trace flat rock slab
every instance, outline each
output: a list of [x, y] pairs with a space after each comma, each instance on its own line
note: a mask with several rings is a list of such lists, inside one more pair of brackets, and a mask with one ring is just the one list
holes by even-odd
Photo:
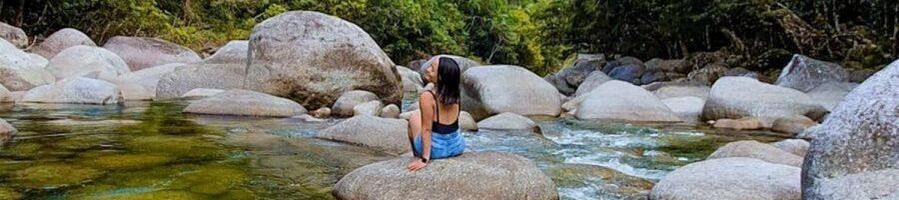
[[220, 115], [255, 116], [264, 117], [290, 117], [305, 114], [307, 110], [297, 103], [287, 99], [252, 91], [235, 89], [226, 91], [213, 96], [196, 101], [188, 105], [184, 110], [185, 113]]

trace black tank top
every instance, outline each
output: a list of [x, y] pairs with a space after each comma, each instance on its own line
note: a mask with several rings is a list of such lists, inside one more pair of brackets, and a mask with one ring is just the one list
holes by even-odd
[[433, 92], [429, 91], [428, 92], [434, 97], [435, 101], [436, 110], [435, 111], [436, 118], [432, 123], [432, 132], [440, 134], [450, 134], [454, 133], [459, 130], [458, 120], [458, 116], [457, 114], [457, 119], [451, 124], [447, 125], [441, 124], [439, 121], [439, 102], [436, 101], [437, 97]]

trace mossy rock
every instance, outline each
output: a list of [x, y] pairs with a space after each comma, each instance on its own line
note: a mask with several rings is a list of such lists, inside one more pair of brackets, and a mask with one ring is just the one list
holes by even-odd
[[38, 153], [42, 149], [43, 145], [35, 143], [23, 142], [13, 143], [5, 147], [4, 148], [0, 155], [10, 156], [15, 157], [29, 157]]
[[9, 188], [0, 188], [0, 200], [10, 200], [21, 199], [22, 197], [22, 195], [14, 190]]
[[230, 190], [216, 197], [215, 199], [224, 200], [250, 200], [257, 199], [256, 196], [255, 192], [245, 189], [237, 189], [233, 190]]
[[154, 136], [140, 137], [131, 139], [125, 142], [126, 148], [133, 151], [140, 152], [158, 154], [163, 154], [183, 159], [216, 160], [227, 158], [228, 151], [222, 146], [216, 143], [201, 137], [186, 137], [174, 136], [158, 135]]
[[8, 179], [11, 183], [34, 189], [50, 189], [82, 184], [102, 176], [105, 172], [98, 170], [78, 165], [63, 163], [55, 163], [53, 164], [43, 164], [16, 171]]
[[619, 198], [628, 199], [643, 196], [651, 190], [655, 183], [645, 179], [628, 175], [610, 168], [592, 165], [578, 164], [562, 164], [552, 168], [548, 172], [556, 184], [562, 187], [596, 187], [598, 194], [615, 196]]
[[107, 134], [91, 134], [89, 135], [75, 135], [69, 136], [53, 144], [53, 146], [61, 149], [78, 150], [82, 150], [89, 149], [100, 146], [101, 144], [105, 144], [113, 142], [113, 137]]
[[159, 155], [143, 154], [127, 154], [125, 155], [118, 155], [102, 156], [89, 159], [82, 161], [81, 164], [99, 169], [114, 170], [133, 170], [150, 168], [166, 164], [174, 160], [172, 157]]
[[245, 184], [249, 181], [249, 178], [245, 172], [235, 167], [220, 165], [209, 165], [207, 166], [202, 166], [196, 170], [184, 173], [182, 176], [173, 181], [171, 185], [174, 188], [185, 188], [192, 192], [203, 194], [214, 195], [221, 194]]
[[164, 189], [172, 189], [164, 187], [168, 184], [182, 173], [185, 172], [192, 171], [198, 167], [195, 165], [166, 165], [143, 170], [111, 173], [106, 176], [102, 179], [98, 181], [98, 183], [115, 185], [119, 187], [130, 187], [134, 188], [139, 187], [161, 187]]
[[190, 192], [178, 190], [159, 190], [161, 191], [138, 192], [105, 194], [95, 195], [81, 194], [74, 197], [71, 199], [86, 200], [88, 199], [93, 200], [155, 200], [159, 199], [172, 200], [192, 200], [209, 199], [207, 196]]

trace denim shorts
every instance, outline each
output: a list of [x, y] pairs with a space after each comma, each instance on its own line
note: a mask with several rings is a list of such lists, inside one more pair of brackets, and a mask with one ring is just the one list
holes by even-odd
[[[457, 130], [455, 132], [448, 134], [431, 133], [431, 141], [430, 145], [431, 149], [430, 154], [430, 159], [437, 159], [453, 157], [460, 155], [464, 152], [465, 144], [464, 140], [462, 136], [461, 131]], [[422, 155], [422, 145], [423, 147], [421, 135], [420, 134], [415, 137], [413, 145], [413, 150], [415, 155]]]

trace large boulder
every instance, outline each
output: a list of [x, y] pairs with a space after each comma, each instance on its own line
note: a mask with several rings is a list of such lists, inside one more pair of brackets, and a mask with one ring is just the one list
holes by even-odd
[[288, 99], [277, 97], [259, 92], [237, 89], [233, 89], [191, 103], [184, 109], [184, 113], [189, 113], [215, 115], [259, 116], [262, 117], [290, 117], [305, 114], [307, 110], [299, 104]]
[[158, 66], [147, 68], [137, 71], [130, 73], [124, 74], [118, 77], [117, 80], [123, 82], [131, 82], [139, 84], [149, 91], [155, 95], [157, 88], [157, 86], [163, 76], [175, 70], [180, 67], [185, 66], [185, 64], [179, 63], [171, 63]]
[[374, 101], [371, 101], [356, 105], [353, 109], [353, 116], [363, 115], [374, 116], [380, 116], [381, 112], [382, 109], [384, 105], [380, 101], [376, 100], [372, 100]]
[[801, 166], [803, 158], [789, 152], [784, 151], [774, 146], [752, 140], [746, 140], [742, 141], [738, 141], [729, 143], [719, 148], [706, 159], [716, 159], [734, 157], [738, 157], [755, 158], [770, 163], [787, 165], [797, 167]]
[[601, 71], [604, 65], [606, 64], [605, 57], [601, 55], [597, 55], [579, 54], [577, 59], [572, 66], [565, 67], [555, 74], [547, 75], [544, 79], [549, 82], [563, 94], [568, 95], [572, 95], [578, 90], [580, 85], [595, 71]]
[[203, 60], [193, 51], [187, 48], [174, 43], [157, 38], [117, 36], [107, 40], [103, 47], [117, 54], [126, 61], [132, 71], [137, 71], [146, 68], [172, 63], [197, 63]]
[[754, 79], [743, 77], [721, 77], [712, 87], [704, 108], [703, 115], [703, 119], [708, 120], [715, 120], [724, 118], [733, 119], [737, 119], [745, 117], [754, 117], [760, 120], [764, 127], [771, 127], [774, 120], [779, 118], [797, 115], [801, 115], [810, 116], [814, 113], [826, 112], [826, 109], [813, 100], [806, 94], [796, 90], [772, 85], [760, 82]]
[[5, 40], [0, 39], [0, 83], [12, 91], [22, 91], [30, 89], [40, 85], [50, 84], [54, 82], [55, 78], [52, 74], [45, 70], [46, 60], [35, 59], [34, 57], [24, 52]]
[[603, 84], [614, 79], [608, 76], [601, 71], [597, 70], [590, 73], [587, 77], [579, 86], [575, 92], [575, 96], [580, 96], [588, 93], [597, 88]]
[[688, 85], [673, 85], [663, 86], [660, 88], [653, 91], [654, 95], [661, 99], [665, 99], [670, 98], [691, 96], [700, 98], [704, 100], [708, 98], [709, 91], [711, 90], [709, 86]]
[[25, 93], [21, 101], [25, 102], [42, 103], [59, 103], [82, 104], [99, 104], [103, 105], [120, 103], [124, 101], [121, 90], [115, 84], [105, 81], [82, 77], [73, 77], [64, 79], [52, 84], [39, 86], [32, 89]]
[[664, 177], [654, 186], [648, 199], [657, 200], [770, 200], [774, 199], [781, 200], [799, 200], [801, 195], [800, 186], [800, 169], [796, 167], [765, 162], [760, 159], [736, 157], [730, 158], [714, 159], [692, 163], [677, 169]]
[[703, 108], [705, 102], [706, 101], [698, 97], [688, 96], [682, 97], [676, 97], [664, 99], [662, 101], [665, 105], [683, 121], [687, 123], [693, 124], [697, 124], [702, 121], [700, 121]]
[[779, 86], [791, 88], [806, 92], [818, 86], [828, 82], [840, 82], [847, 81], [848, 72], [837, 64], [813, 59], [803, 55], [796, 54], [788, 64], [781, 72], [775, 84]]
[[201, 88], [197, 88], [191, 90], [180, 96], [180, 98], [191, 99], [202, 99], [202, 98], [214, 96], [223, 92], [226, 90], [216, 89]]
[[0, 119], [0, 147], [4, 146], [7, 142], [11, 141], [14, 136], [16, 135], [17, 131], [17, 129], [16, 129], [5, 120], [4, 119]]
[[423, 81], [420, 74], [408, 68], [400, 66], [396, 66], [397, 71], [401, 76], [403, 88], [403, 92], [416, 92], [420, 90], [424, 85]]
[[[899, 61], [896, 61], [871, 77], [849, 93], [843, 103], [839, 104], [823, 123], [807, 131], [814, 137], [803, 166], [803, 194], [805, 199], [833, 199], [833, 187], [847, 187], [844, 185], [833, 185], [832, 183], [845, 181], [853, 176], [866, 176], [883, 171], [896, 171], [899, 167], [899, 132], [899, 86]], [[880, 181], [852, 181], [843, 183], [855, 183], [850, 190], [843, 190], [839, 196], [854, 197], [863, 197], [854, 199], [871, 199], [884, 197], [889, 193], [893, 197], [899, 196], [899, 187], [895, 187], [898, 177], [894, 174], [881, 180], [891, 180], [892, 184]]]
[[219, 48], [213, 55], [209, 57], [204, 60], [205, 63], [214, 64], [246, 64], [247, 62], [248, 41], [244, 40], [237, 40], [228, 42], [225, 46]]
[[177, 98], [189, 91], [198, 88], [221, 89], [239, 89], [244, 88], [246, 66], [234, 64], [191, 64], [179, 67], [174, 70], [164, 75], [160, 78], [156, 87], [156, 92], [157, 98], [163, 99], [172, 98]]
[[130, 82], [114, 82], [120, 90], [122, 92], [122, 96], [125, 101], [137, 101], [152, 100], [155, 96], [155, 91], [151, 91], [139, 84]]
[[481, 129], [502, 130], [531, 130], [537, 127], [536, 123], [530, 119], [526, 117], [513, 113], [507, 113], [509, 112], [496, 115], [483, 120], [477, 123], [477, 127]]
[[679, 117], [672, 112], [662, 101], [647, 91], [637, 86], [621, 81], [609, 81], [587, 94], [585, 99], [577, 109], [576, 117], [580, 119], [597, 120], [595, 119], [633, 122], [677, 122], [681, 121]]
[[412, 172], [405, 167], [410, 162], [410, 158], [400, 158], [374, 163], [357, 169], [343, 177], [334, 187], [333, 194], [339, 199], [355, 200], [372, 199], [473, 199], [518, 200], [551, 200], [559, 198], [556, 186], [550, 178], [541, 172], [533, 162], [523, 157], [514, 154], [491, 152], [470, 152], [454, 158], [434, 160], [426, 167], [418, 171]]
[[131, 72], [124, 60], [114, 53], [99, 47], [80, 45], [64, 50], [52, 58], [46, 68], [51, 73], [58, 79], [62, 79], [77, 76], [83, 76], [95, 72], [99, 79], [104, 80], [113, 80], [122, 75]]
[[859, 85], [857, 83], [839, 82], [828, 82], [820, 85], [811, 89], [807, 93], [812, 99], [829, 110], [833, 110], [839, 103], [843, 101], [845, 96], [853, 89]]
[[371, 92], [359, 90], [355, 90], [351, 91], [345, 92], [336, 100], [331, 108], [331, 114], [338, 116], [344, 117], [351, 116], [355, 115], [355, 107], [360, 104], [364, 103], [378, 100], [378, 96]]
[[880, 170], [875, 170], [846, 175], [822, 181], [817, 189], [818, 192], [811, 194], [805, 194], [804, 198], [817, 200], [818, 199], [887, 199], [892, 200], [899, 199], [899, 188], [895, 187], [899, 184], [899, 170], [895, 169], [882, 169]]
[[55, 32], [42, 41], [40, 44], [32, 48], [32, 52], [41, 56], [47, 59], [51, 59], [60, 52], [68, 48], [80, 45], [91, 46], [98, 46], [90, 37], [78, 30], [70, 28], [65, 28]]
[[623, 57], [607, 63], [601, 70], [606, 74], [615, 79], [631, 83], [639, 84], [639, 80], [644, 72], [646, 67], [642, 61], [636, 58], [632, 57]]
[[398, 155], [411, 150], [408, 138], [408, 122], [402, 119], [380, 118], [375, 116], [363, 115], [359, 115], [345, 120], [321, 131], [315, 136], [319, 138], [338, 141], [372, 148], [392, 154]]
[[22, 29], [5, 23], [0, 22], [0, 39], [3, 39], [9, 42], [18, 48], [24, 48], [28, 46], [29, 42], [28, 36], [26, 34]]
[[806, 154], [810, 145], [808, 141], [801, 139], [787, 139], [772, 143], [770, 144], [773, 146], [784, 151], [791, 153], [800, 157], [805, 157]]
[[290, 11], [265, 20], [254, 27], [249, 40], [249, 59], [248, 88], [292, 99], [310, 107], [321, 107], [330, 105], [344, 92], [354, 90], [366, 90], [377, 94], [385, 104], [400, 104], [403, 94], [401, 80], [393, 62], [364, 30], [352, 23], [333, 16], [311, 11]]
[[471, 68], [462, 74], [462, 87], [464, 91], [462, 105], [462, 109], [467, 111], [477, 119], [481, 119], [487, 116], [506, 112], [510, 112], [522, 115], [536, 115], [557, 116], [561, 111], [561, 98], [556, 88], [535, 74], [519, 66], [503, 65], [494, 65]]

